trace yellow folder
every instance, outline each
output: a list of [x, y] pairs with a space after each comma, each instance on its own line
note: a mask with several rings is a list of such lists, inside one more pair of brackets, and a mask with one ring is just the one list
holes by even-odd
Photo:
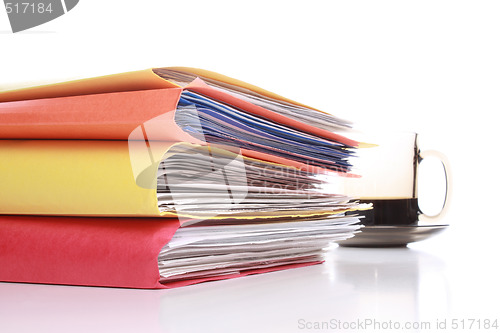
[[[174, 216], [179, 215], [190, 218], [271, 218], [321, 216], [342, 212], [351, 208], [358, 208], [356, 204], [346, 202], [328, 207], [320, 206], [316, 209], [238, 211], [227, 216], [211, 215], [204, 212], [197, 214], [161, 210], [158, 203], [157, 190], [157, 173], [160, 162], [173, 156], [174, 147], [185, 145], [228, 155], [235, 154], [213, 146], [202, 146], [184, 143], [124, 141], [69, 140], [0, 140], [0, 182], [2, 190], [0, 194], [0, 214], [87, 216], [141, 216], [145, 217]], [[295, 169], [274, 163], [266, 162], [268, 166], [274, 165], [280, 166], [279, 173]], [[237, 176], [246, 184], [246, 178], [243, 174]], [[246, 161], [257, 161], [250, 158], [241, 156]], [[190, 192], [197, 194], [195, 186]]]

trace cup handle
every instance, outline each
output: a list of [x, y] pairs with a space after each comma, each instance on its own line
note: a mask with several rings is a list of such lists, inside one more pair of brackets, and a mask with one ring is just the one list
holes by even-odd
[[437, 151], [433, 150], [427, 150], [419, 153], [420, 160], [419, 162], [428, 157], [434, 157], [440, 160], [443, 166], [445, 174], [446, 188], [446, 192], [445, 197], [441, 211], [435, 215], [428, 215], [422, 212], [419, 216], [419, 221], [433, 223], [437, 220], [445, 216], [448, 210], [452, 191], [451, 187], [452, 187], [451, 171], [450, 169], [448, 160], [445, 155]]

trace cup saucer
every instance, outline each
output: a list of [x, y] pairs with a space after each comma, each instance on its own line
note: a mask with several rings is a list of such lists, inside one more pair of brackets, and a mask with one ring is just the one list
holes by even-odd
[[450, 225], [415, 225], [411, 226], [365, 226], [360, 229], [360, 232], [356, 233], [352, 238], [337, 242], [340, 246], [351, 247], [403, 247], [410, 243], [425, 240], [445, 230]]

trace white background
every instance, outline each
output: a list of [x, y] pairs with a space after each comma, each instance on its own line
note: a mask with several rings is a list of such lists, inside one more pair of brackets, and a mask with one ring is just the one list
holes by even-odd
[[[58, 19], [24, 32], [12, 34], [5, 11], [0, 8], [0, 90], [16, 86], [86, 77], [161, 66], [189, 66], [212, 70], [252, 83], [290, 98], [371, 127], [415, 131], [421, 133], [422, 147], [440, 150], [448, 156], [453, 176], [453, 195], [449, 212], [442, 222], [451, 226], [446, 232], [432, 239], [411, 246], [411, 252], [385, 251], [378, 257], [372, 252], [333, 251], [330, 263], [314, 268], [247, 278], [246, 282], [226, 281], [169, 291], [127, 291], [116, 289], [81, 288], [0, 284], [0, 331], [14, 332], [23, 329], [44, 330], [100, 327], [105, 331], [193, 331], [202, 323], [215, 330], [252, 328], [273, 332], [299, 330], [297, 320], [311, 313], [310, 320], [328, 321], [341, 309], [339, 319], [387, 316], [395, 320], [406, 315], [412, 318], [500, 318], [498, 282], [499, 220], [496, 209], [498, 205], [497, 128], [500, 103], [500, 3], [493, 1], [289, 1], [112, 1], [82, 0], [74, 9]], [[300, 280], [325, 284], [342, 262], [349, 267], [364, 258], [369, 261], [371, 265], [389, 262], [389, 274], [375, 286], [369, 284], [371, 276], [354, 285], [345, 289], [337, 278], [324, 286], [325, 292], [335, 290], [335, 297], [326, 301], [314, 297], [321, 291]], [[419, 274], [398, 275], [412, 260], [419, 261]], [[401, 277], [409, 282], [408, 288], [392, 290], [390, 285]], [[419, 306], [409, 306], [407, 300], [419, 294]], [[210, 311], [227, 314], [215, 320]], [[354, 282], [361, 273], [354, 269], [351, 273]], [[165, 314], [183, 312], [170, 320]], [[247, 283], [254, 288], [252, 293], [245, 287]], [[327, 279], [317, 281], [316, 273]], [[359, 297], [355, 306], [351, 297]]]

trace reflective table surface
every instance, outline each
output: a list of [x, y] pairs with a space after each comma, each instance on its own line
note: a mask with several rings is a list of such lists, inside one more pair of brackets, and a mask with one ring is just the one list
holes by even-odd
[[360, 248], [334, 247], [327, 254], [326, 262], [320, 265], [168, 290], [142, 290], [5, 283], [0, 283], [0, 332], [250, 332], [273, 332], [384, 331], [398, 329], [405, 332], [430, 331], [492, 331], [496, 319], [500, 320], [500, 292], [497, 286], [500, 279], [496, 257], [498, 245], [487, 242], [476, 242], [475, 247], [467, 246], [465, 242], [456, 242], [460, 228], [451, 229], [433, 239], [401, 248]]

